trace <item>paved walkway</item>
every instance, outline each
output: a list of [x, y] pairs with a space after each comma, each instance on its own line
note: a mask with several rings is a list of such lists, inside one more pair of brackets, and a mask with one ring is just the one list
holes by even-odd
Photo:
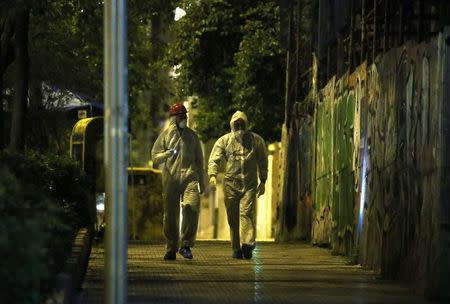
[[[179, 254], [176, 261], [166, 262], [162, 259], [165, 247], [161, 244], [139, 243], [130, 243], [128, 251], [129, 282], [128, 291], [128, 303], [426, 303], [421, 296], [413, 296], [413, 290], [398, 282], [377, 280], [372, 272], [366, 271], [358, 266], [348, 266], [344, 257], [332, 256], [327, 249], [315, 248], [305, 244], [290, 244], [260, 243], [255, 251], [253, 260], [235, 260], [230, 257], [231, 252], [226, 242], [202, 241], [193, 250], [194, 260], [185, 260]], [[104, 251], [101, 245], [93, 248], [81, 297], [81, 303], [102, 303]]]

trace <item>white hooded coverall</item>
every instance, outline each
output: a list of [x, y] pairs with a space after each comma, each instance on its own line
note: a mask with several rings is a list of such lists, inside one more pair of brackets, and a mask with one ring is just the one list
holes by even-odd
[[[184, 204], [182, 212], [183, 219], [181, 229], [181, 246], [186, 246], [190, 247], [194, 246], [198, 225], [200, 202], [200, 195], [199, 191], [204, 189], [204, 176], [203, 155], [199, 139], [196, 133], [191, 128], [178, 129], [174, 118], [172, 118], [168, 127], [159, 136], [153, 146], [152, 151], [152, 160], [155, 165], [163, 164], [162, 173], [163, 194], [164, 208], [164, 220], [163, 218], [164, 232], [167, 243], [167, 250], [176, 252], [178, 248], [179, 236], [179, 227], [180, 199]], [[174, 155], [167, 158], [163, 155], [169, 150], [177, 151]]]
[[241, 139], [234, 134], [234, 122], [239, 119], [243, 119], [248, 127], [248, 121], [246, 116], [242, 111], [237, 111], [232, 117], [230, 122], [231, 132], [219, 138], [214, 145], [209, 159], [208, 170], [208, 176], [216, 176], [221, 161], [225, 160], [226, 164], [224, 182], [224, 195], [228, 221], [230, 228], [230, 233], [232, 249], [236, 251], [241, 248], [240, 243], [249, 245], [253, 247], [255, 243], [256, 223], [255, 211], [258, 177], [264, 183], [267, 178], [268, 159], [265, 143], [261, 136], [249, 131], [245, 131]]

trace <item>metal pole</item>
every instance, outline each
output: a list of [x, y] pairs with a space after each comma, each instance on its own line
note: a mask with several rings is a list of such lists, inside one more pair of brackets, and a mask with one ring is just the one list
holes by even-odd
[[127, 299], [127, 235], [126, 231], [127, 223], [127, 205], [126, 201], [127, 195], [127, 132], [128, 107], [127, 103], [126, 22], [126, 0], [106, 0], [104, 8], [104, 97], [105, 112], [104, 117], [105, 157], [106, 217], [106, 233], [105, 256], [106, 261], [105, 278], [105, 290], [104, 303], [126, 303]]
[[375, 61], [375, 57], [377, 53], [377, 45], [376, 41], [377, 37], [377, 0], [374, 0], [373, 5], [374, 5], [373, 14], [373, 35], [372, 54], [372, 63], [376, 62]]
[[293, 10], [293, 5], [291, 1], [288, 7], [289, 11], [288, 26], [288, 34], [286, 60], [286, 65], [285, 88], [285, 101], [284, 99], [285, 105], [284, 122], [287, 128], [289, 127], [290, 119], [291, 115], [290, 114], [291, 110], [292, 96], [292, 85], [293, 71], [292, 73], [293, 66], [292, 62], [293, 52]]
[[350, 27], [349, 34], [348, 53], [348, 62], [347, 71], [350, 72], [353, 70], [353, 61], [354, 59], [353, 46], [355, 26], [355, 16], [354, 11], [355, 13], [354, 5], [354, 1], [350, 1]]
[[361, 56], [359, 64], [363, 63], [365, 61], [365, 57], [366, 53], [365, 54], [366, 32], [366, 13], [365, 0], [362, 0], [361, 15], [361, 51], [360, 49]]

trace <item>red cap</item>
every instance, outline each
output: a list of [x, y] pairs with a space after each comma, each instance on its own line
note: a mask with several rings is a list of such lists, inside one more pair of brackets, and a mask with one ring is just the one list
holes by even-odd
[[176, 103], [172, 105], [169, 110], [170, 116], [178, 115], [181, 114], [185, 114], [187, 113], [187, 109], [185, 107], [182, 103]]

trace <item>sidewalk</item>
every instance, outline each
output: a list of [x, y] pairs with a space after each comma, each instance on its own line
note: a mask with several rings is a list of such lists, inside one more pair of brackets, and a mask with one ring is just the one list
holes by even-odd
[[[412, 295], [413, 291], [406, 286], [397, 282], [376, 280], [373, 272], [365, 271], [358, 266], [347, 266], [345, 258], [331, 255], [327, 249], [315, 248], [305, 244], [287, 244], [265, 243], [259, 244], [252, 260], [235, 260], [230, 257], [231, 253], [228, 242], [208, 241], [200, 241], [193, 250], [194, 260], [184, 260], [179, 254], [176, 261], [168, 262], [163, 261], [164, 244], [130, 243], [128, 251], [128, 303], [427, 303], [422, 297]], [[101, 245], [93, 248], [81, 296], [81, 303], [102, 303], [104, 251]]]

